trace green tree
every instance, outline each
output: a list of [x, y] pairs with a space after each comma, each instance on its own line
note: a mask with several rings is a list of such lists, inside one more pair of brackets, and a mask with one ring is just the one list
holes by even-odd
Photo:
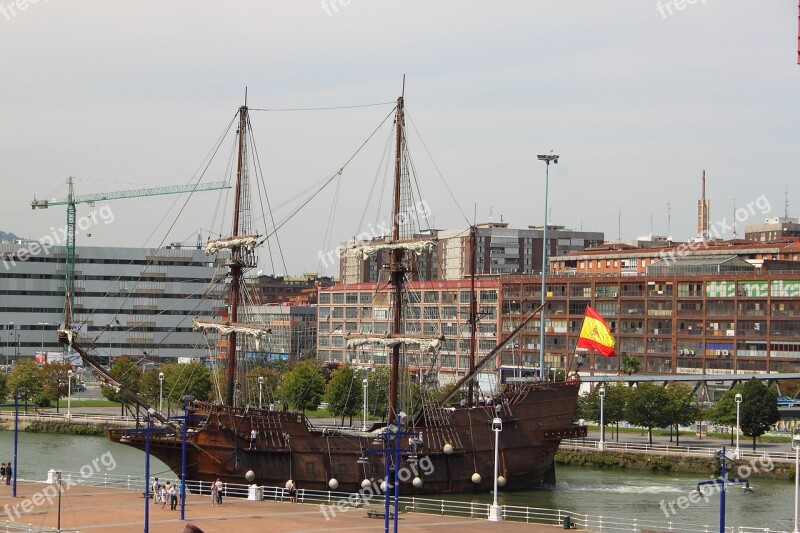
[[368, 411], [371, 416], [380, 417], [383, 421], [387, 417], [389, 406], [390, 380], [391, 370], [387, 367], [381, 367], [376, 369], [367, 376], [368, 382]]
[[[265, 405], [274, 404], [277, 397], [282, 373], [281, 368], [288, 372], [287, 367], [269, 365], [255, 367], [248, 371], [245, 378], [247, 390], [250, 392], [249, 397], [252, 398], [254, 404], [258, 405], [259, 397], [260, 393], [263, 407]], [[258, 377], [264, 378], [263, 384], [259, 387]]]
[[279, 390], [282, 400], [295, 409], [305, 412], [308, 408], [315, 409], [319, 404], [325, 391], [325, 382], [320, 362], [314, 359], [308, 359], [298, 362], [283, 376]]
[[713, 408], [708, 413], [709, 419], [716, 424], [729, 426], [730, 430], [731, 445], [733, 445], [734, 431], [736, 423], [736, 410], [735, 395], [742, 392], [743, 386], [744, 385], [740, 384], [735, 387], [725, 392]]
[[636, 388], [631, 391], [627, 404], [626, 415], [627, 420], [632, 424], [648, 428], [649, 441], [652, 446], [652, 429], [655, 427], [664, 427], [669, 423], [667, 413], [667, 394], [662, 386], [648, 382], [638, 383]]
[[[604, 425], [618, 425], [621, 421], [625, 420], [627, 401], [630, 389], [622, 383], [604, 385], [605, 391], [605, 396], [603, 400], [603, 421]], [[601, 387], [597, 385], [591, 393], [579, 398], [578, 409], [580, 417], [599, 423], [601, 416], [601, 404], [599, 392]], [[617, 429], [617, 440], [618, 438], [618, 427]]]
[[669, 382], [665, 388], [666, 398], [667, 396], [666, 415], [668, 424], [674, 425], [676, 432], [676, 444], [679, 445], [679, 426], [689, 424], [697, 420], [699, 415], [699, 410], [696, 405], [694, 391], [687, 385], [675, 382]]
[[8, 396], [8, 390], [7, 386], [8, 378], [8, 374], [4, 373], [0, 373], [0, 403], [4, 403]]
[[163, 364], [159, 371], [164, 373], [164, 401], [176, 406], [182, 410], [184, 396], [191, 395], [196, 399], [204, 401], [208, 400], [212, 391], [212, 377], [211, 372], [204, 364], [197, 362], [185, 364]]
[[[134, 393], [138, 393], [140, 388], [141, 372], [140, 368], [128, 357], [124, 356], [118, 358], [111, 367], [109, 372], [116, 381]], [[124, 409], [133, 401], [124, 392], [116, 387], [102, 385], [101, 390], [104, 397], [113, 402], [121, 403], [121, 411], [124, 415]]]
[[13, 397], [14, 391], [18, 390], [19, 398], [25, 401], [25, 409], [27, 412], [27, 405], [28, 401], [37, 397], [42, 391], [41, 368], [31, 359], [20, 359], [14, 364], [11, 372], [8, 378], [8, 388]]
[[641, 363], [638, 358], [632, 355], [623, 355], [620, 364], [620, 371], [630, 376], [634, 373], [638, 373], [641, 367]]
[[622, 382], [607, 387], [604, 409], [604, 419], [607, 424], [612, 424], [616, 426], [616, 440], [619, 441], [619, 422], [626, 420], [626, 411], [628, 399], [632, 390]]
[[41, 367], [42, 385], [42, 396], [51, 402], [55, 402], [57, 411], [59, 410], [59, 400], [69, 394], [69, 373], [72, 369], [72, 364], [65, 361], [64, 362], [46, 363]]
[[777, 405], [777, 394], [758, 379], [754, 378], [744, 384], [742, 391], [742, 402], [740, 408], [740, 425], [743, 434], [753, 439], [753, 450], [756, 451], [756, 438], [764, 434], [774, 424], [778, 421], [779, 417]]
[[332, 372], [331, 379], [326, 386], [325, 397], [329, 405], [328, 409], [334, 417], [342, 416], [342, 424], [343, 426], [345, 417], [349, 416], [351, 426], [353, 417], [361, 412], [363, 401], [363, 390], [362, 379], [357, 370], [349, 364], [345, 364]]
[[144, 372], [141, 377], [140, 384], [139, 393], [147, 402], [149, 406], [157, 407], [159, 402], [160, 388], [159, 374], [162, 370], [159, 368], [151, 368]]

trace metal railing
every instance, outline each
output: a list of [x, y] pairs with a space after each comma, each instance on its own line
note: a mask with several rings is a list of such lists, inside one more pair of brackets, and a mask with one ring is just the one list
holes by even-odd
[[79, 529], [70, 529], [60, 528], [62, 529], [36, 526], [29, 524], [24, 524], [7, 521], [0, 521], [0, 532], [6, 533], [7, 532], [22, 532], [45, 533], [51, 532], [56, 533], [79, 533]]
[[[718, 530], [718, 526], [647, 520], [589, 515], [566, 510], [504, 505], [501, 509], [503, 520], [561, 526], [565, 524], [565, 519], [569, 517], [571, 528], [600, 532], [633, 532], [648, 531], [694, 533], [713, 533]], [[407, 512], [478, 519], [488, 519], [490, 503], [446, 500], [408, 496], [400, 498], [399, 507], [400, 512]], [[324, 512], [322, 506], [336, 506], [339, 513], [344, 510], [361, 509], [369, 505], [383, 504], [384, 496], [378, 493], [369, 498], [360, 493], [298, 489], [296, 496], [297, 503], [320, 505], [320, 512]], [[74, 483], [88, 486], [105, 487], [144, 492], [145, 482], [144, 477], [107, 474], [83, 478], [79, 472], [62, 471], [62, 478], [69, 479]], [[281, 487], [223, 483], [222, 497], [245, 498], [255, 494], [265, 501], [290, 501], [288, 489]], [[57, 531], [51, 528], [42, 528], [9, 522], [0, 522], [0, 533], [18, 531], [46, 532]], [[187, 480], [187, 494], [210, 495], [212, 482], [206, 481]], [[724, 530], [728, 533], [789, 533], [768, 528], [744, 527], [729, 527]], [[78, 531], [61, 529], [65, 532]]]
[[[604, 446], [605, 451], [615, 451], [637, 453], [647, 453], [654, 452], [671, 455], [692, 455], [712, 457], [719, 451], [721, 447], [675, 446], [662, 444], [632, 443], [621, 443], [605, 441]], [[749, 451], [739, 448], [740, 459], [764, 459], [788, 461], [795, 461], [795, 453], [782, 451], [758, 452]], [[598, 441], [593, 439], [562, 439], [561, 444], [561, 449], [569, 449], [596, 450], [598, 446]]]

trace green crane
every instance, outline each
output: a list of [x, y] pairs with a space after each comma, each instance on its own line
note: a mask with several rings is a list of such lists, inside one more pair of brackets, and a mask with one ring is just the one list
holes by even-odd
[[231, 187], [225, 182], [217, 182], [198, 184], [145, 188], [75, 196], [73, 186], [73, 178], [69, 176], [67, 180], [68, 190], [68, 197], [63, 200], [37, 200], [35, 197], [31, 203], [31, 209], [46, 209], [51, 206], [62, 205], [67, 205], [67, 225], [65, 263], [65, 325], [70, 325], [72, 316], [72, 301], [74, 288], [75, 266], [75, 240], [76, 204], [83, 203], [93, 204], [94, 202], [130, 198], [188, 193], [203, 191], [226, 189]]

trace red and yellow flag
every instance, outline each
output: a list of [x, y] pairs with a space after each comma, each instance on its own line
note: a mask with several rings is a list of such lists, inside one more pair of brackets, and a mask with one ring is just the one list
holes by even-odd
[[577, 347], [589, 348], [597, 351], [605, 357], [611, 357], [615, 356], [614, 348], [615, 341], [605, 320], [594, 308], [587, 306], [586, 308], [584, 321], [577, 344]]

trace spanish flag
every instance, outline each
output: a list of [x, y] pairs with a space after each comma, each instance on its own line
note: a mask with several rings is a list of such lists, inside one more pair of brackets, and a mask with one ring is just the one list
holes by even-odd
[[590, 348], [597, 351], [605, 357], [615, 357], [614, 349], [615, 341], [606, 322], [603, 318], [594, 308], [587, 306], [586, 308], [584, 321], [576, 347]]

